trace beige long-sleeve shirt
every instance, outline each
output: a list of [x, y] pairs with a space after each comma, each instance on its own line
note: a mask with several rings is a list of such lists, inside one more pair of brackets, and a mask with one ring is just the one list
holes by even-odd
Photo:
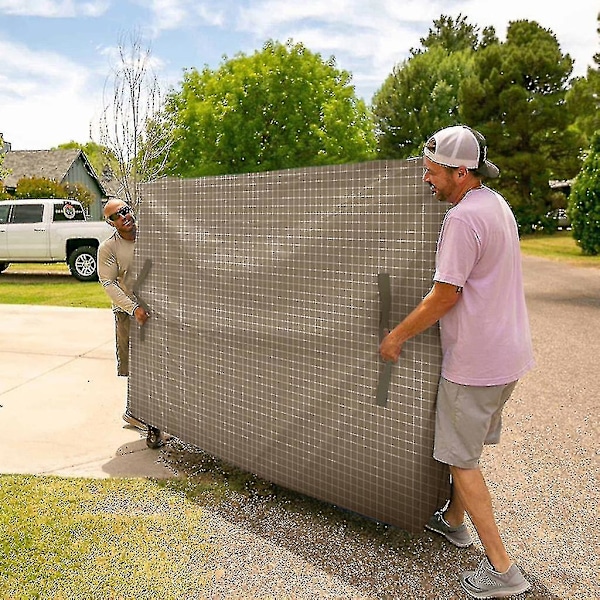
[[100, 244], [98, 251], [98, 276], [101, 283], [112, 302], [113, 310], [120, 311], [133, 315], [138, 303], [131, 288], [132, 282], [129, 273], [133, 264], [135, 242], [123, 238], [116, 230], [110, 237]]

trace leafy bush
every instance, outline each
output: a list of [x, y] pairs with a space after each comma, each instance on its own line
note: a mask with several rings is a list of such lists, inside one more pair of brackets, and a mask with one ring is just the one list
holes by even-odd
[[69, 199], [79, 201], [84, 207], [89, 209], [93, 199], [92, 195], [88, 189], [83, 185], [78, 183], [74, 184], [65, 183], [64, 187], [67, 193]]
[[79, 201], [84, 207], [89, 208], [93, 199], [91, 193], [86, 187], [79, 183], [73, 184], [67, 183], [61, 184], [49, 179], [39, 177], [21, 178], [17, 183], [15, 197], [22, 199], [49, 198], [67, 198]]
[[[504, 196], [512, 210], [518, 225], [519, 236], [534, 234], [538, 233], [549, 234], [556, 232], [558, 227], [556, 220], [550, 215], [549, 206], [546, 205], [546, 201], [541, 201], [535, 202], [532, 200], [528, 202], [522, 201], [514, 189], [502, 189], [499, 185], [496, 189]], [[492, 183], [491, 187], [495, 187]]]
[[65, 187], [53, 180], [39, 177], [21, 178], [17, 183], [15, 197], [23, 199], [46, 198], [68, 198], [68, 193]]
[[571, 223], [574, 239], [584, 255], [594, 256], [600, 254], [600, 134], [594, 134], [589, 154], [585, 160], [581, 171], [576, 178], [571, 191], [567, 213]]

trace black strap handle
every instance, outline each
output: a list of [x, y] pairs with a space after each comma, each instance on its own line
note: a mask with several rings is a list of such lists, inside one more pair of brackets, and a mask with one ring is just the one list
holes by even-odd
[[[379, 341], [381, 342], [389, 330], [390, 315], [391, 307], [391, 292], [390, 277], [388, 273], [378, 273], [378, 286], [380, 310], [379, 327]], [[392, 363], [388, 362], [384, 362], [379, 374], [378, 384], [376, 394], [376, 404], [379, 406], [387, 406], [388, 394], [392, 371]]]

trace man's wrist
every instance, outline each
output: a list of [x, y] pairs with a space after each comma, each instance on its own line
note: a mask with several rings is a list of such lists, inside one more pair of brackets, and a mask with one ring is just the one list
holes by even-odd
[[399, 324], [391, 330], [389, 335], [390, 335], [392, 341], [397, 344], [403, 345], [408, 338], [407, 338], [403, 329], [402, 324]]

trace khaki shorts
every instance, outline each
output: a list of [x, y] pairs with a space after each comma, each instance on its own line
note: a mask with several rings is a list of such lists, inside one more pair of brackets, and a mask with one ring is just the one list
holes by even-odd
[[115, 326], [116, 348], [117, 372], [118, 376], [128, 376], [129, 372], [129, 344], [131, 317], [129, 314], [122, 311], [115, 311]]
[[477, 468], [484, 445], [499, 443], [502, 423], [502, 411], [516, 385], [517, 381], [502, 385], [481, 387], [460, 385], [441, 378], [438, 390], [436, 409], [436, 424], [433, 456], [438, 461], [449, 465], [467, 469]]

